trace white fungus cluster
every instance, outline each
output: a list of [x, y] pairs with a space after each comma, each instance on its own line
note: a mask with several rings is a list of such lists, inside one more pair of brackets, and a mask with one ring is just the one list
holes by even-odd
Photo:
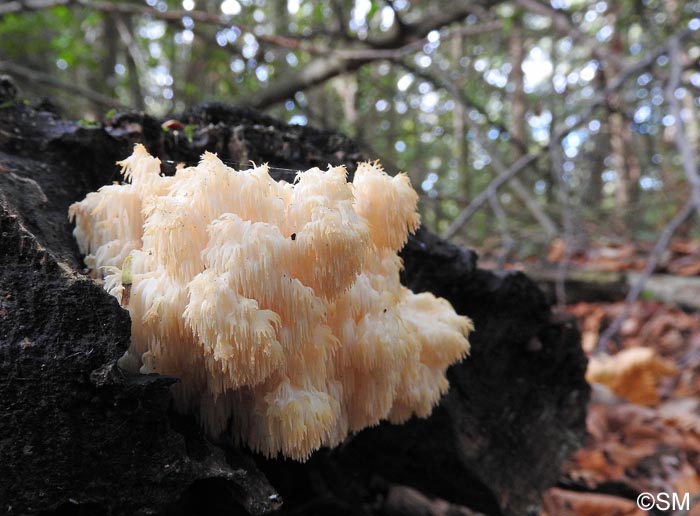
[[402, 422], [413, 415], [426, 417], [448, 387], [446, 367], [468, 355], [471, 320], [456, 314], [449, 303], [428, 293], [414, 294], [399, 283], [401, 260], [396, 254], [419, 224], [417, 196], [405, 174], [390, 177], [376, 164], [360, 163], [352, 183], [347, 182], [345, 168], [313, 169], [299, 173], [294, 184], [273, 181], [266, 166], [239, 172], [224, 165], [215, 155], [206, 152], [198, 166], [179, 169], [173, 177], [160, 176], [160, 162], [138, 144], [132, 156], [121, 162], [125, 183], [106, 186], [70, 207], [70, 216], [76, 223], [74, 234], [87, 263], [96, 276], [105, 275], [105, 287], [129, 310], [132, 321], [131, 348], [120, 363], [124, 368], [173, 375], [182, 380], [173, 389], [178, 410], [196, 414], [212, 437], [229, 436], [269, 456], [279, 454], [302, 461], [321, 446], [335, 446], [350, 433], [386, 420]]

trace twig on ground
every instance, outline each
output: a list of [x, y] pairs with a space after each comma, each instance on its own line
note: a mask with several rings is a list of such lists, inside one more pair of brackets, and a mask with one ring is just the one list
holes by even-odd
[[632, 305], [639, 296], [649, 278], [652, 274], [671, 238], [679, 226], [692, 214], [695, 209], [693, 202], [689, 199], [671, 221], [666, 225], [649, 256], [644, 269], [640, 277], [634, 286], [630, 290], [625, 299], [625, 304], [623, 310], [607, 328], [602, 334], [598, 342], [596, 350], [601, 351], [605, 350], [608, 343], [618, 332], [630, 313]]

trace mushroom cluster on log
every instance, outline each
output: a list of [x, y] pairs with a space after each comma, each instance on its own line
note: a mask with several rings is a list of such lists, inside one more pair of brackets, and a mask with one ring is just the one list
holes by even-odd
[[165, 124], [141, 113], [119, 113], [97, 124], [63, 120], [60, 116], [9, 97], [0, 108], [0, 479], [0, 512], [11, 515], [128, 514], [468, 514], [510, 515], [537, 514], [542, 491], [557, 482], [560, 465], [583, 440], [588, 389], [584, 379], [585, 362], [574, 323], [554, 317], [541, 291], [523, 273], [480, 270], [476, 255], [420, 229], [401, 252], [405, 266], [401, 281], [415, 292], [429, 291], [450, 301], [456, 310], [474, 320], [471, 356], [448, 370], [450, 388], [430, 417], [396, 425], [384, 423], [351, 436], [337, 448], [316, 451], [307, 462], [263, 458], [244, 448], [209, 441], [194, 420], [172, 411], [170, 387], [178, 378], [124, 373], [115, 363], [129, 346], [130, 322], [127, 311], [87, 275], [67, 217], [68, 206], [103, 185], [118, 180], [117, 161], [128, 156], [137, 141], [163, 160], [163, 173], [172, 173], [177, 162], [196, 163], [204, 150], [215, 152], [225, 163], [268, 162], [276, 179], [293, 179], [295, 169], [345, 165], [351, 176], [357, 162], [366, 158], [353, 141], [335, 132], [289, 125], [252, 110], [218, 104], [204, 104]]

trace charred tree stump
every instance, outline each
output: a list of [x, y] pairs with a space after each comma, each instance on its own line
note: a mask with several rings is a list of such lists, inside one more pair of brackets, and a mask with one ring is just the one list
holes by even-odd
[[68, 205], [117, 177], [116, 160], [126, 158], [135, 142], [143, 142], [151, 153], [163, 158], [165, 173], [178, 161], [194, 163], [205, 149], [217, 152], [228, 163], [267, 162], [289, 181], [295, 169], [344, 164], [351, 173], [361, 154], [353, 142], [338, 133], [288, 125], [250, 110], [206, 104], [185, 114], [166, 131], [157, 120], [137, 113], [120, 114], [97, 125], [83, 125], [7, 100], [0, 109], [0, 479], [0, 513], [13, 514], [265, 514], [276, 510], [286, 514], [391, 514], [399, 511], [446, 511], [452, 514], [535, 515], [542, 490], [556, 482], [560, 464], [583, 440], [588, 389], [584, 379], [585, 360], [572, 321], [555, 321], [541, 291], [524, 274], [498, 274], [477, 268], [475, 255], [421, 230], [402, 251], [406, 266], [402, 279], [414, 291], [431, 291], [450, 300], [457, 310], [475, 320], [471, 357], [449, 370], [451, 388], [429, 419], [413, 419], [401, 426], [385, 424], [360, 432], [335, 450], [319, 450], [305, 465], [285, 460], [265, 460], [243, 449], [220, 448], [203, 437], [194, 421], [170, 411], [168, 386], [177, 379], [155, 375], [130, 377], [113, 364], [129, 344], [129, 314], [86, 276], [67, 218]]

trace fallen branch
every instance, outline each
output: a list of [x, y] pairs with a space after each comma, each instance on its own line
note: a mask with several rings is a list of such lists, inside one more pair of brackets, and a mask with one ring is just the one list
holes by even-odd
[[649, 278], [655, 269], [659, 261], [671, 238], [680, 225], [686, 220], [695, 209], [695, 207], [691, 200], [688, 200], [672, 220], [666, 225], [649, 256], [645, 267], [634, 286], [630, 290], [625, 299], [625, 306], [623, 310], [601, 335], [597, 347], [598, 352], [604, 350], [611, 338], [615, 336], [629, 315], [633, 303], [639, 296]]

